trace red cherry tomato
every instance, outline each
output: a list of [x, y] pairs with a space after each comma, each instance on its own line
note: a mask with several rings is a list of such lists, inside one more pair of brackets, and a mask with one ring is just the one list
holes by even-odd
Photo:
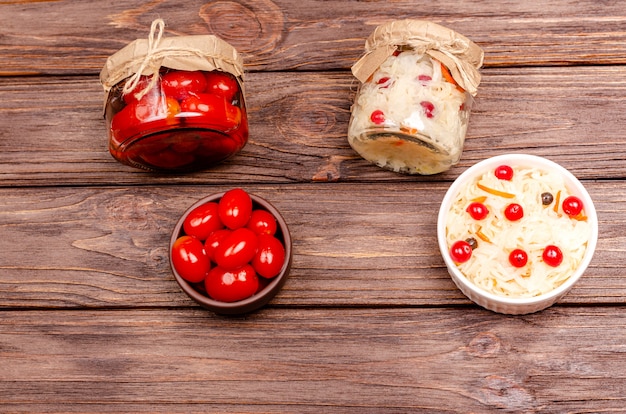
[[134, 103], [126, 106], [113, 116], [110, 127], [110, 131], [113, 143], [120, 145], [127, 139], [137, 134], [141, 131], [141, 122], [136, 115], [136, 103]]
[[202, 242], [191, 236], [185, 235], [178, 238], [172, 247], [171, 256], [173, 266], [176, 271], [181, 277], [189, 282], [195, 283], [203, 281], [210, 269], [210, 262], [204, 248]]
[[471, 258], [472, 253], [472, 249], [469, 243], [463, 240], [459, 240], [454, 243], [453, 244], [450, 249], [450, 255], [453, 261], [458, 264], [466, 262]]
[[158, 119], [164, 118], [163, 114], [168, 112], [161, 109], [161, 104], [159, 96], [151, 93], [148, 93], [139, 100], [134, 100], [123, 108], [113, 116], [111, 123], [111, 131], [119, 143], [125, 139], [141, 132], [145, 127], [145, 123]]
[[139, 100], [128, 105], [129, 107], [134, 108], [135, 114], [138, 119], [143, 122], [147, 122], [172, 118], [180, 112], [180, 106], [177, 100], [170, 97], [165, 97], [159, 94], [148, 93]]
[[565, 213], [570, 217], [574, 217], [581, 213], [583, 206], [583, 202], [578, 197], [574, 196], [569, 196], [563, 200], [562, 204], [562, 208]]
[[204, 73], [201, 71], [193, 71], [175, 70], [167, 73], [162, 76], [161, 81], [162, 89], [166, 96], [172, 97], [180, 101], [181, 101], [191, 95], [196, 95], [205, 92], [207, 88], [207, 82]]
[[250, 219], [248, 222], [247, 227], [253, 231], [257, 234], [261, 234], [274, 235], [277, 229], [277, 223], [275, 218], [269, 211], [257, 209], [252, 211]]
[[285, 261], [285, 249], [282, 243], [276, 238], [270, 235], [262, 234], [259, 238], [258, 250], [252, 261], [252, 265], [257, 274], [266, 278], [273, 278], [279, 274]]
[[524, 250], [520, 249], [514, 249], [509, 255], [509, 261], [512, 266], [520, 268], [526, 265], [528, 260], [528, 256], [526, 252]]
[[239, 89], [238, 81], [231, 75], [227, 73], [219, 71], [212, 71], [207, 73], [206, 72], [207, 92], [213, 94], [223, 97], [228, 103], [232, 102]]
[[242, 121], [242, 110], [237, 106], [226, 103], [226, 114], [225, 125], [229, 128], [234, 128], [239, 127]]
[[228, 269], [234, 269], [242, 266], [250, 262], [256, 254], [259, 242], [258, 237], [254, 232], [246, 228], [238, 228], [233, 231], [221, 241], [214, 252], [214, 260], [220, 267]]
[[517, 221], [523, 218], [524, 213], [523, 210], [522, 206], [516, 203], [513, 203], [508, 205], [505, 209], [504, 213], [506, 218], [510, 221]]
[[466, 212], [468, 212], [472, 218], [476, 220], [481, 220], [488, 216], [489, 211], [485, 205], [479, 202], [471, 202], [466, 209]]
[[226, 108], [227, 102], [221, 97], [213, 94], [201, 93], [202, 94], [192, 95], [188, 97], [181, 102], [181, 112], [187, 116], [187, 122], [198, 123], [204, 123], [215, 126], [221, 129], [227, 129], [232, 125], [232, 121], [228, 119]]
[[224, 227], [218, 216], [218, 202], [208, 202], [195, 208], [188, 214], [183, 223], [183, 227], [185, 234], [193, 236], [202, 241], [206, 240], [211, 233]]
[[[136, 96], [139, 93], [145, 90], [149, 85], [151, 80], [151, 76], [142, 75], [134, 88], [128, 93], [123, 95], [123, 99], [125, 103], [129, 104], [138, 100]], [[146, 95], [156, 93], [160, 93], [160, 89], [157, 81], [152, 89], [147, 92]]]
[[133, 104], [137, 106], [135, 110], [137, 118], [144, 122], [147, 122], [163, 120], [170, 120], [169, 124], [176, 121], [172, 119], [180, 112], [180, 103], [175, 99], [170, 97], [147, 95]]
[[176, 99], [148, 94], [138, 100], [133, 101], [113, 116], [111, 123], [111, 132], [116, 141], [119, 143], [132, 136], [141, 132], [147, 131], [153, 128], [161, 128], [168, 125], [173, 125], [177, 123], [176, 115], [182, 110]]
[[232, 231], [228, 229], [221, 229], [213, 232], [208, 236], [204, 244], [206, 253], [211, 261], [215, 262], [215, 252], [222, 242]]
[[259, 286], [259, 280], [251, 265], [247, 264], [236, 269], [230, 270], [219, 267], [212, 268], [205, 280], [205, 287], [208, 295], [215, 300], [223, 302], [236, 302], [247, 298], [255, 294]]
[[563, 254], [561, 250], [557, 246], [553, 245], [548, 245], [544, 250], [542, 256], [544, 262], [548, 265], [553, 267], [557, 267], [562, 263], [563, 259]]
[[513, 170], [510, 166], [506, 165], [500, 165], [502, 166], [498, 166], [495, 170], [495, 176], [500, 179], [509, 181], [512, 180], [513, 176]]
[[213, 94], [201, 93], [202, 94], [191, 95], [181, 101], [181, 112], [185, 113], [189, 113], [196, 116], [200, 115], [204, 116], [208, 114], [212, 114], [219, 115], [220, 119], [225, 116], [226, 101], [222, 98]]
[[239, 187], [228, 191], [223, 195], [218, 204], [218, 212], [220, 219], [225, 226], [231, 229], [245, 227], [250, 219], [253, 207], [251, 198], [247, 192]]
[[175, 116], [181, 112], [180, 105], [175, 98], [161, 96], [157, 98], [152, 97], [144, 101], [145, 97], [137, 102], [137, 117], [144, 122], [141, 127], [144, 132], [149, 132], [152, 130], [161, 130], [168, 126], [175, 125], [181, 121]]

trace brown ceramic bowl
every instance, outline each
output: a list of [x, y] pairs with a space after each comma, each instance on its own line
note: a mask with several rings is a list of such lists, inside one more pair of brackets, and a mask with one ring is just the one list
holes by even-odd
[[205, 197], [189, 207], [176, 224], [171, 237], [169, 249], [170, 266], [177, 282], [181, 288], [189, 297], [202, 306], [218, 314], [229, 315], [235, 315], [248, 313], [258, 309], [268, 303], [278, 292], [284, 284], [289, 273], [292, 260], [292, 242], [287, 224], [276, 208], [263, 198], [249, 193], [253, 203], [253, 209], [262, 209], [268, 211], [276, 218], [277, 226], [275, 237], [283, 243], [285, 250], [285, 261], [279, 274], [271, 279], [266, 279], [259, 276], [260, 282], [259, 288], [254, 295], [243, 300], [232, 302], [223, 302], [212, 299], [206, 293], [203, 282], [197, 283], [191, 283], [182, 278], [175, 269], [171, 260], [171, 253], [173, 244], [180, 236], [184, 235], [183, 224], [186, 217], [195, 208], [207, 202], [218, 202], [225, 193], [221, 192]]

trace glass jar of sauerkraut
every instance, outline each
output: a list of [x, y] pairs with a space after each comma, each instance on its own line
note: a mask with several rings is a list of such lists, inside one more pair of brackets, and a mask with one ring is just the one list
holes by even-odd
[[204, 35], [163, 38], [164, 22], [158, 19], [153, 22], [149, 38], [136, 40], [110, 57], [101, 72], [101, 80], [106, 93], [104, 114], [107, 125], [110, 153], [118, 162], [142, 169], [165, 172], [201, 170], [221, 162], [239, 152], [248, 141], [248, 124], [243, 92], [243, 61], [233, 47], [217, 37]]
[[366, 41], [366, 53], [352, 68], [353, 74], [361, 82], [354, 100], [348, 134], [348, 140], [352, 148], [365, 159], [381, 167], [402, 173], [427, 175], [443, 172], [459, 161], [464, 144], [472, 101], [480, 81], [479, 69], [483, 61], [483, 50], [464, 36], [434, 23], [416, 20], [399, 20], [379, 26]]

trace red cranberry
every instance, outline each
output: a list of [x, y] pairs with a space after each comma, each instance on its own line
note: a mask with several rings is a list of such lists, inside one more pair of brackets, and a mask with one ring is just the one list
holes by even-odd
[[433, 118], [434, 116], [433, 112], [435, 108], [433, 103], [432, 103], [428, 101], [422, 101], [420, 104], [427, 118]]

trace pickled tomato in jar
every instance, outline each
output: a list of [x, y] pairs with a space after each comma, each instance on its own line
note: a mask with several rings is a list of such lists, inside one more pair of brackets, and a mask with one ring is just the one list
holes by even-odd
[[[190, 71], [162, 68], [154, 85], [148, 88], [144, 95], [137, 99], [135, 89], [124, 94], [124, 86], [131, 80], [127, 78], [114, 87], [108, 97], [105, 117], [108, 125], [109, 149], [114, 158], [123, 163], [140, 168], [160, 171], [199, 170], [219, 163], [235, 154], [244, 147], [248, 138], [248, 126], [243, 94], [238, 80], [231, 74], [220, 71]], [[141, 76], [138, 84], [140, 89], [150, 84], [150, 76]]]
[[206, 169], [223, 161], [239, 152], [248, 141], [248, 125], [243, 84], [243, 61], [235, 49], [223, 40], [210, 35], [163, 37], [164, 23], [160, 18], [153, 22], [148, 39], [138, 39], [108, 58], [100, 76], [106, 94], [104, 112], [111, 155], [121, 163], [146, 170], [166, 172], [192, 171]]

